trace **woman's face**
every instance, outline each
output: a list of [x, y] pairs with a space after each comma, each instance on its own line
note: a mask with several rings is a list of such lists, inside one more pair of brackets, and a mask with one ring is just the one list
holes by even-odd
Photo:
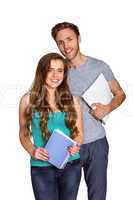
[[64, 62], [63, 64], [62, 60], [56, 59], [58, 60], [51, 60], [50, 66], [48, 70], [46, 78], [45, 83], [48, 89], [55, 89], [62, 83], [64, 76]]

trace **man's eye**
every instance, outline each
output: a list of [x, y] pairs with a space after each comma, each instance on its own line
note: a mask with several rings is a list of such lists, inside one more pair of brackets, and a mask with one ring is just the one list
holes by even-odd
[[72, 38], [68, 38], [68, 41], [72, 41]]
[[63, 44], [62, 40], [61, 42], [60, 40], [57, 44], [58, 46]]

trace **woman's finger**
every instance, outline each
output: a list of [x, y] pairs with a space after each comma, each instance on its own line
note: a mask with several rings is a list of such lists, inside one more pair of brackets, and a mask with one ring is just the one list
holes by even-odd
[[69, 149], [69, 153], [72, 155], [78, 152], [79, 152], [79, 150], [80, 148], [76, 146], [74, 147], [70, 147]]
[[44, 160], [48, 160], [48, 153], [46, 151], [45, 152], [43, 148], [38, 148], [37, 150], [36, 148], [35, 154], [35, 158], [38, 159]]
[[38, 157], [39, 160], [47, 161], [48, 159], [49, 158], [41, 154], [39, 154]]

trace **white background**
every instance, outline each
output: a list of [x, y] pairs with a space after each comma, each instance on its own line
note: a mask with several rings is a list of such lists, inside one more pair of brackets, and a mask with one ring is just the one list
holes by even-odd
[[[133, 13], [132, 0], [92, 0], [67, 1], [61, 0], [56, 1], [34, 0], [2, 0], [0, 4], [0, 114], [0, 124], [1, 129], [0, 138], [0, 182], [2, 182], [0, 192], [1, 199], [17, 199], [21, 200], [25, 199], [34, 200], [30, 179], [29, 155], [24, 151], [19, 142], [18, 111], [18, 106], [20, 98], [29, 88], [33, 80], [36, 67], [38, 60], [44, 54], [53, 51], [57, 51], [57, 47], [51, 37], [50, 33], [52, 26], [59, 22], [68, 21], [75, 23], [79, 26], [82, 38], [81, 45], [81, 50], [86, 54], [103, 60], [110, 65], [116, 77], [127, 94], [127, 98], [122, 106], [112, 113], [108, 121], [106, 126], [110, 149], [108, 171], [108, 187], [107, 200], [129, 200], [133, 199], [132, 189], [133, 171], [133, 121], [133, 69], [133, 61], [132, 57], [133, 47]], [[78, 200], [87, 200], [86, 189], [85, 183], [82, 178], [78, 196]]]

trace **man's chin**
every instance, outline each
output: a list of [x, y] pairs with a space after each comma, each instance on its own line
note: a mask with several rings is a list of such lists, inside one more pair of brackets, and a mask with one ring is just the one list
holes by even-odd
[[69, 60], [71, 60], [75, 57], [73, 55], [63, 55]]

